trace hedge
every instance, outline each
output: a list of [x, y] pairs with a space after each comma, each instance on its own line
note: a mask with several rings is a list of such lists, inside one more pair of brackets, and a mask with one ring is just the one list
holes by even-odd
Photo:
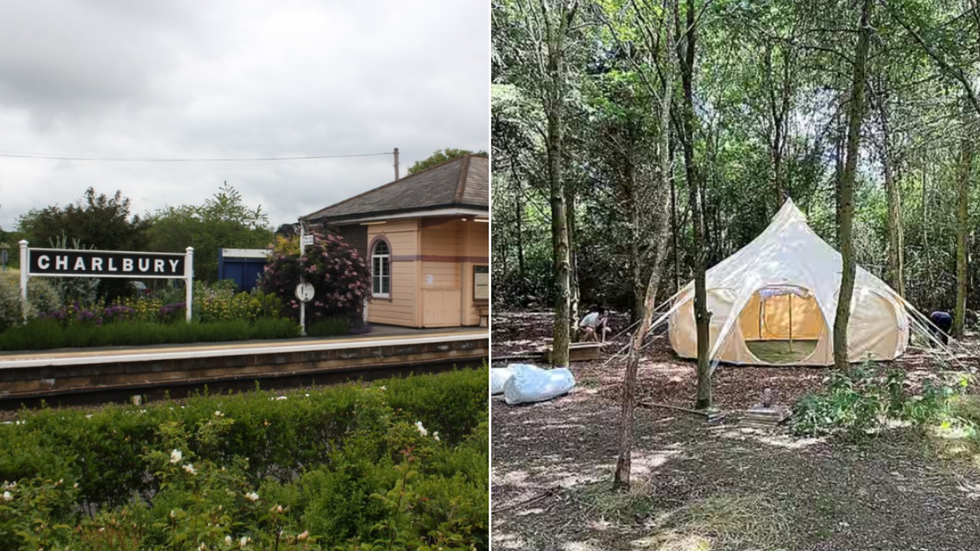
[[[0, 549], [14, 549], [41, 546], [51, 550], [70, 543], [72, 549], [100, 548], [106, 527], [115, 521], [136, 545], [220, 548], [233, 536], [260, 541], [292, 531], [291, 548], [357, 548], [366, 542], [385, 540], [385, 548], [432, 546], [487, 549], [488, 477], [487, 367], [480, 369], [293, 391], [282, 395], [260, 390], [238, 394], [196, 396], [182, 402], [165, 401], [144, 406], [107, 406], [95, 409], [45, 409], [21, 412], [16, 421], [0, 426], [0, 478], [7, 487], [15, 480], [10, 501], [0, 499]], [[17, 522], [49, 527], [43, 541], [26, 537]], [[261, 503], [248, 498], [249, 488], [261, 496]], [[387, 540], [397, 532], [400, 543]], [[87, 518], [82, 511], [99, 510]]]
[[164, 324], [141, 322], [123, 322], [100, 325], [77, 324], [66, 326], [55, 320], [34, 319], [24, 325], [16, 326], [0, 334], [0, 350], [39, 350], [73, 347], [135, 346], [204, 342], [222, 342], [255, 339], [276, 339], [299, 337], [299, 327], [292, 320], [281, 318], [259, 318], [252, 323], [244, 320]]

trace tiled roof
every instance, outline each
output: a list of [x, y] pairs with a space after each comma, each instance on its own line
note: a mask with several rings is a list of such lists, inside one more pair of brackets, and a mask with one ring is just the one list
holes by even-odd
[[489, 162], [486, 156], [465, 155], [420, 172], [413, 174], [301, 217], [302, 220], [318, 220], [325, 219], [332, 222], [372, 215], [378, 215], [449, 208], [469, 208], [489, 211]]

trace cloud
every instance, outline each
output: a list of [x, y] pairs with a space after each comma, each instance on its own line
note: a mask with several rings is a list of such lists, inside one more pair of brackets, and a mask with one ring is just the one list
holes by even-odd
[[[489, 150], [489, 5], [481, 2], [426, 1], [365, 3], [340, 1], [135, 2], [93, 1], [53, 2], [14, 1], [0, 4], [0, 128], [0, 153], [46, 153], [125, 158], [230, 158], [375, 153], [400, 148], [403, 175], [412, 163], [445, 146]], [[392, 180], [392, 156], [286, 162], [164, 163], [90, 162], [0, 158], [0, 227], [12, 230], [16, 217], [32, 209], [76, 201], [90, 185], [105, 194], [120, 189], [140, 214], [169, 204], [200, 203], [227, 181], [252, 205], [261, 203], [274, 225], [295, 220], [299, 216]]]

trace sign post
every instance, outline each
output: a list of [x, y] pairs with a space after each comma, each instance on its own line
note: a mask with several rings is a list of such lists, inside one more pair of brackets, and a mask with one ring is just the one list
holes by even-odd
[[142, 279], [184, 279], [186, 288], [186, 318], [189, 323], [192, 318], [193, 280], [193, 247], [187, 247], [184, 253], [162, 253], [61, 249], [30, 248], [27, 240], [21, 240], [20, 245], [20, 273], [21, 297], [25, 307], [25, 322], [29, 277], [86, 277]]
[[19, 241], [20, 251], [20, 276], [21, 296], [22, 302], [21, 307], [25, 323], [27, 321], [28, 275], [29, 270], [28, 261], [28, 247], [29, 243], [25, 240]]
[[[302, 260], [305, 254], [306, 239], [305, 230], [305, 226], [301, 220], [300, 223], [300, 264], [302, 267]], [[305, 309], [306, 301], [300, 300], [300, 314], [301, 336], [306, 336]], [[300, 286], [302, 286], [305, 282], [305, 276], [301, 275]], [[298, 286], [297, 291], [298, 293], [299, 288]], [[302, 269], [301, 274], [303, 274]]]
[[185, 249], [185, 258], [184, 273], [186, 292], [185, 298], [186, 304], [185, 313], [186, 311], [186, 320], [189, 324], [192, 320], [193, 288], [193, 258], [194, 248], [190, 246]]

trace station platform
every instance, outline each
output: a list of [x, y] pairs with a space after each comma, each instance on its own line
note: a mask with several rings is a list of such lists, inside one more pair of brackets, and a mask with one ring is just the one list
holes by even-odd
[[374, 326], [372, 332], [362, 335], [323, 338], [307, 337], [297, 339], [88, 349], [70, 349], [24, 352], [0, 352], [0, 407], [9, 407], [13, 404], [57, 397], [100, 394], [115, 397], [165, 393], [172, 394], [208, 385], [209, 389], [242, 388], [242, 383], [252, 384], [259, 380], [266, 388], [273, 379], [283, 386], [377, 377], [414, 369], [433, 370], [479, 365], [489, 359], [489, 332], [487, 328], [412, 329], [387, 326]]

